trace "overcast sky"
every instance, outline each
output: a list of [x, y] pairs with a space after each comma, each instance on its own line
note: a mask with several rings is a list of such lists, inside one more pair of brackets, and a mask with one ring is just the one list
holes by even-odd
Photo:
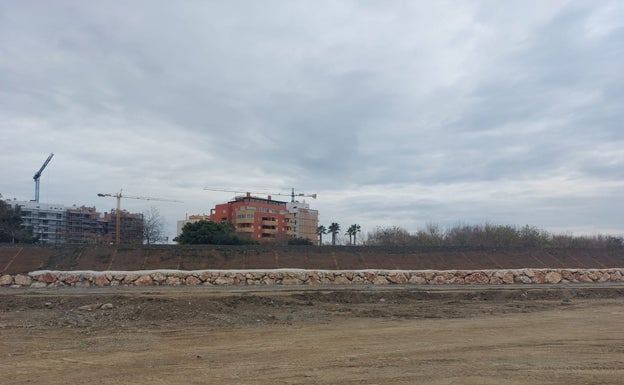
[[34, 199], [33, 176], [50, 153], [56, 154], [41, 177], [40, 202], [94, 206], [102, 212], [115, 208], [115, 198], [97, 198], [96, 193], [113, 193], [181, 200], [185, 203], [122, 199], [122, 209], [143, 213], [154, 205], [166, 219], [168, 232], [173, 238], [176, 221], [188, 215], [205, 213], [234, 194], [203, 190], [207, 188], [278, 193], [318, 193], [318, 199], [306, 199], [320, 213], [320, 224], [361, 225], [364, 235], [375, 228], [396, 225], [414, 232], [433, 222], [444, 228], [460, 223], [530, 225], [553, 232], [583, 234], [624, 234], [624, 1], [252, 1], [48, 1], [10, 0], [0, 2], [0, 193], [5, 198]]

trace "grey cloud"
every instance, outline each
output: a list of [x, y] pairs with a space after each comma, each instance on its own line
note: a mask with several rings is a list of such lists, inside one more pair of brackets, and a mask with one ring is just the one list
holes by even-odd
[[[621, 72], [624, 10], [620, 3], [575, 2], [538, 4], [482, 2], [468, 4], [377, 2], [173, 2], [155, 1], [86, 3], [66, 0], [48, 4], [26, 1], [0, 4], [0, 131], [4, 139], [0, 160], [5, 165], [18, 155], [25, 162], [0, 169], [0, 194], [30, 194], [30, 171], [50, 151], [59, 153], [47, 185], [63, 201], [62, 184], [76, 185], [71, 198], [88, 204], [94, 190], [128, 188], [139, 196], [141, 187], [156, 195], [180, 194], [185, 188], [195, 210], [205, 213], [214, 202], [191, 190], [214, 184], [283, 187], [289, 185], [311, 192], [325, 190], [354, 199], [340, 207], [317, 200], [322, 217], [360, 218], [372, 227], [377, 219], [402, 221], [394, 213], [407, 213], [410, 229], [431, 219], [446, 222], [492, 219], [558, 225], [560, 213], [546, 209], [551, 202], [528, 201], [514, 190], [507, 200], [492, 200], [489, 192], [452, 203], [423, 197], [371, 206], [370, 201], [356, 199], [364, 189], [397, 184], [414, 187], [517, 183], [570, 176], [616, 186], [622, 175], [622, 159], [616, 151], [623, 141], [624, 76]], [[617, 227], [615, 215], [599, 202], [609, 197], [592, 197], [590, 209], [573, 209], [587, 197], [556, 202], [561, 211], [570, 210], [570, 227]]]

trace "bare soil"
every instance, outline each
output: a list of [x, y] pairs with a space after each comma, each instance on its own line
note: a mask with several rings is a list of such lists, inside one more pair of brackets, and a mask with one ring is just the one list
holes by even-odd
[[511, 249], [435, 247], [429, 248], [392, 247], [302, 246], [257, 245], [245, 246], [193, 245], [74, 245], [41, 246], [5, 244], [0, 246], [0, 274], [11, 274], [26, 273], [37, 270], [92, 270], [96, 271], [113, 270], [129, 271], [165, 269], [192, 270], [269, 269], [288, 268], [342, 270], [386, 269], [391, 270], [463, 270], [536, 268], [598, 269], [624, 266], [624, 249], [547, 249], [515, 248]]
[[0, 382], [4, 384], [224, 384], [584, 384], [622, 384], [624, 376], [624, 286], [592, 286], [483, 288], [427, 288], [399, 287], [250, 289], [246, 288], [129, 288], [48, 290], [0, 289]]

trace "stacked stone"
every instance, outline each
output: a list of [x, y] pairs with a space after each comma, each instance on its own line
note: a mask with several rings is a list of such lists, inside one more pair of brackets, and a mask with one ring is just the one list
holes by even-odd
[[160, 270], [147, 272], [123, 272], [115, 271], [93, 272], [50, 271], [40, 271], [27, 274], [7, 275], [0, 276], [0, 286], [41, 288], [50, 287], [162, 286], [192, 286], [286, 285], [390, 285], [394, 284], [405, 285], [466, 285], [543, 284], [624, 282], [624, 267], [611, 269], [533, 269], [468, 271], [460, 270], [438, 271], [395, 271], [391, 270], [345, 271], [274, 270], [228, 271], [209, 270], [197, 271]]

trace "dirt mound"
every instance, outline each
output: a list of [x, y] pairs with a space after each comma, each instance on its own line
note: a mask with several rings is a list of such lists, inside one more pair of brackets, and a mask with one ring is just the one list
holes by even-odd
[[2, 321], [6, 327], [11, 314], [30, 314], [27, 318], [22, 317], [14, 326], [43, 328], [52, 327], [73, 327], [95, 329], [113, 329], [131, 324], [135, 327], [149, 327], [155, 325], [187, 326], [198, 325], [217, 327], [241, 325], [284, 324], [299, 322], [327, 322], [338, 317], [427, 318], [458, 318], [490, 313], [495, 307], [498, 314], [532, 311], [558, 306], [569, 305], [573, 300], [624, 297], [624, 287], [571, 287], [565, 288], [461, 289], [443, 290], [407, 289], [375, 289], [311, 290], [253, 291], [235, 292], [189, 290], [162, 288], [153, 291], [123, 290], [95, 290], [90, 294], [74, 290], [14, 292], [10, 290], [0, 292]]
[[315, 270], [359, 270], [372, 269], [395, 270], [464, 270], [538, 268], [615, 268], [624, 266], [624, 249], [535, 249], [516, 249], [512, 250], [482, 249], [432, 248], [338, 247], [292, 246], [288, 247], [259, 245], [255, 246], [186, 246], [178, 245], [138, 246], [65, 245], [55, 246], [22, 246], [6, 245], [0, 247], [0, 274], [15, 274], [44, 269], [55, 270], [116, 270], [120, 271], [168, 269], [189, 270], [208, 270], [297, 268]]

